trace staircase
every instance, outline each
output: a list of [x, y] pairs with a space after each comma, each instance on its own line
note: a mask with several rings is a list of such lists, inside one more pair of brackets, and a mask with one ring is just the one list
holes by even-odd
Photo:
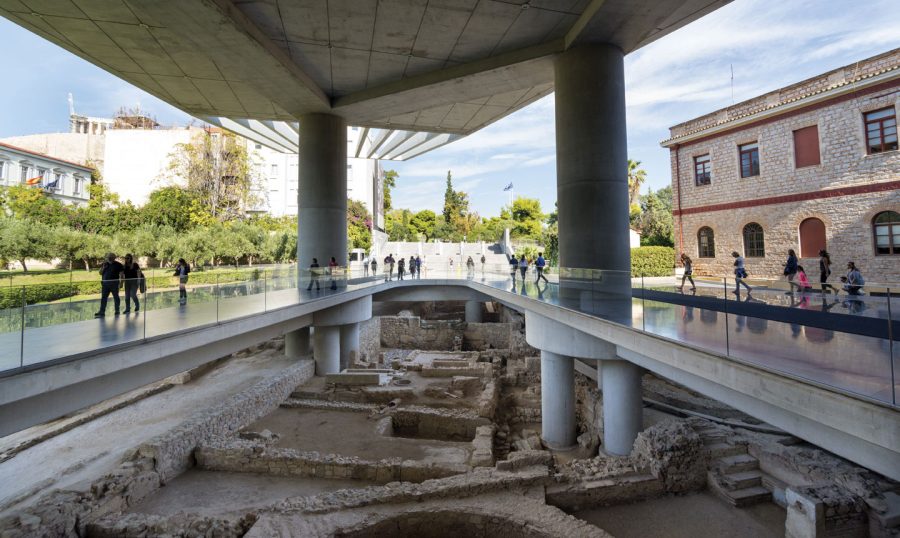
[[746, 444], [730, 440], [727, 433], [711, 423], [694, 425], [695, 431], [699, 434], [710, 455], [710, 463], [707, 475], [707, 484], [710, 489], [733, 506], [742, 507], [773, 501], [773, 492], [784, 485], [760, 470], [759, 461], [748, 453]]

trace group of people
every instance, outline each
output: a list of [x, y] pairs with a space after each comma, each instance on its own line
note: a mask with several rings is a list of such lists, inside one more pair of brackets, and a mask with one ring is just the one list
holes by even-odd
[[[394, 269], [396, 264], [398, 280], [403, 280], [405, 275], [408, 271], [411, 278], [421, 278], [422, 264], [421, 256], [410, 256], [408, 262], [405, 258], [401, 257], [398, 262], [390, 253], [384, 260], [385, 268], [387, 275], [387, 280], [392, 282]], [[377, 261], [373, 258], [370, 263], [373, 275], [377, 275]]]
[[[314, 284], [317, 291], [320, 291], [320, 286], [319, 279], [321, 275], [321, 269], [319, 264], [317, 258], [313, 258], [309, 267], [310, 279], [308, 284], [307, 291], [311, 291]], [[337, 290], [337, 284], [333, 276], [338, 264], [335, 257], [331, 257], [328, 266], [328, 274], [330, 277], [330, 290]]]
[[[140, 302], [138, 298], [138, 293], [146, 293], [146, 279], [139, 265], [132, 254], [127, 254], [124, 259], [124, 263], [119, 262], [115, 253], [109, 252], [99, 270], [101, 277], [101, 297], [99, 311], [94, 314], [95, 319], [105, 317], [109, 296], [113, 298], [115, 315], [132, 313], [131, 305], [134, 304], [134, 313], [140, 312]], [[190, 271], [190, 265], [181, 257], [176, 265], [173, 276], [178, 277], [179, 287], [179, 304], [183, 306], [187, 301], [186, 285]], [[125, 299], [125, 311], [120, 311], [121, 302], [119, 295], [119, 289], [124, 289]]]
[[[800, 293], [811, 292], [813, 288], [803, 266], [801, 265], [794, 249], [789, 249], [783, 272], [790, 287], [788, 294], [793, 294], [795, 290]], [[859, 269], [853, 261], [848, 261], [846, 274], [840, 277], [843, 290], [850, 295], [861, 295], [865, 281]], [[832, 263], [829, 253], [824, 249], [819, 251], [819, 262], [821, 294], [827, 294], [829, 289], [836, 295], [839, 290], [827, 282], [832, 273], [831, 267]], [[748, 276], [744, 258], [737, 251], [732, 252], [735, 281], [735, 289], [732, 293], [739, 294], [741, 286], [745, 286], [748, 294], [753, 290], [745, 281]], [[696, 288], [692, 275], [692, 259], [682, 252], [680, 258], [684, 270], [679, 290], [683, 289], [686, 281], [690, 282], [691, 286], [690, 290], [695, 292]]]
[[[524, 284], [526, 273], [530, 264], [524, 253], [517, 259], [515, 255], [510, 256], [509, 262], [510, 268], [510, 275], [515, 286], [518, 271]], [[539, 283], [542, 278], [545, 283], [550, 283], [544, 274], [546, 266], [546, 261], [541, 252], [534, 261], [536, 274], [535, 283]]]

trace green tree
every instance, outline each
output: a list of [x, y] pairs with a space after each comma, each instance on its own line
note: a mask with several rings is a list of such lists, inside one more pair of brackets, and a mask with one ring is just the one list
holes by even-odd
[[513, 202], [511, 207], [508, 212], [513, 224], [511, 231], [511, 236], [519, 238], [528, 238], [536, 240], [540, 239], [542, 234], [542, 223], [546, 217], [541, 210], [540, 200], [536, 199], [521, 197], [517, 197]]
[[364, 203], [357, 200], [348, 199], [347, 221], [348, 239], [348, 244], [349, 248], [361, 248], [367, 252], [371, 249], [372, 237], [371, 231], [372, 223], [372, 217], [368, 212]]
[[209, 214], [217, 220], [222, 221], [232, 220], [242, 217], [246, 208], [256, 203], [255, 189], [258, 179], [250, 156], [243, 141], [228, 133], [211, 133], [204, 130], [189, 143], [178, 144], [169, 156], [167, 174], [171, 180], [176, 181], [180, 178], [186, 182], [186, 188]]
[[3, 187], [0, 199], [7, 213], [18, 219], [26, 219], [51, 226], [68, 225], [71, 220], [71, 210], [61, 202], [49, 196], [39, 187], [17, 185], [9, 187]]
[[196, 228], [186, 233], [181, 235], [175, 243], [171, 245], [165, 245], [172, 250], [166, 252], [171, 252], [168, 257], [174, 260], [182, 257], [190, 261], [193, 267], [202, 267], [205, 263], [214, 261], [217, 252], [214, 235], [209, 228]]
[[655, 192], [651, 191], [641, 197], [641, 215], [640, 219], [641, 241], [641, 246], [674, 246], [674, 229], [672, 213], [672, 190], [670, 185]]
[[393, 189], [396, 185], [396, 181], [400, 174], [394, 170], [384, 170], [383, 189], [384, 212], [386, 213], [393, 209], [391, 193]]
[[629, 207], [633, 206], [639, 203], [640, 188], [646, 180], [646, 171], [640, 168], [641, 162], [628, 159], [627, 172], [629, 195]]
[[[75, 260], [82, 260], [81, 256], [92, 239], [92, 235], [63, 226], [57, 226], [52, 231], [52, 241], [50, 248], [55, 256], [60, 258], [66, 262], [70, 271], [73, 269], [73, 264]], [[89, 268], [86, 263], [86, 270]]]
[[472, 230], [477, 222], [477, 215], [473, 219], [469, 214], [469, 201], [468, 196], [465, 192], [459, 191], [454, 191], [452, 183], [452, 175], [450, 170], [448, 170], [446, 181], [446, 187], [444, 199], [444, 206], [442, 214], [444, 221], [449, 232], [445, 238], [454, 241], [460, 240]]
[[410, 225], [415, 234], [423, 236], [426, 242], [434, 238], [436, 220], [436, 216], [434, 212], [426, 209], [418, 212], [414, 214], [410, 221]]
[[155, 190], [150, 193], [148, 201], [141, 210], [144, 224], [169, 227], [177, 231], [184, 231], [193, 226], [191, 218], [191, 209], [196, 196], [186, 189], [179, 186], [168, 186]]
[[16, 260], [20, 262], [24, 272], [28, 271], [26, 259], [49, 260], [53, 257], [51, 253], [51, 228], [41, 222], [15, 218], [0, 218], [0, 258], [8, 260]]

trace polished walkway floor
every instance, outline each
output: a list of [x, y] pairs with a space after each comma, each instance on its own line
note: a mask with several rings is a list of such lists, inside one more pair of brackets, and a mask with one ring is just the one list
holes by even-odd
[[[759, 289], [736, 297], [719, 287], [700, 283], [696, 294], [680, 294], [674, 279], [632, 280], [632, 297], [605, 291], [611, 275], [594, 275], [564, 282], [562, 288], [553, 274], [550, 283], [537, 285], [530, 274], [513, 282], [508, 271], [469, 272], [457, 270], [431, 270], [420, 280], [470, 280], [509, 293], [575, 310], [743, 361], [892, 404], [900, 390], [900, 342], [890, 340], [889, 318], [897, 325], [898, 298], [826, 296], [816, 293], [785, 295], [783, 291]], [[96, 300], [26, 307], [24, 333], [12, 322], [16, 330], [0, 334], [0, 372], [71, 357], [107, 347], [132, 344], [147, 339], [319, 299], [344, 291], [384, 284], [383, 278], [339, 280], [319, 276], [320, 290], [307, 291], [308, 277], [302, 276], [299, 289], [296, 278], [287, 277], [216, 285], [190, 285], [187, 305], [177, 304], [177, 289], [154, 291], [142, 297], [144, 309], [136, 314], [113, 316], [111, 303], [106, 317], [94, 319]], [[21, 310], [3, 311], [0, 316], [22, 317]]]

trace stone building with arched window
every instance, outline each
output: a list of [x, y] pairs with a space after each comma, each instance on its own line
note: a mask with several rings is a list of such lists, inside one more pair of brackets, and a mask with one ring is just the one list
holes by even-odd
[[732, 274], [732, 250], [745, 255], [748, 271], [755, 277], [780, 278], [789, 249], [795, 249], [812, 280], [818, 278], [818, 251], [826, 249], [831, 253], [835, 272], [840, 273], [850, 259], [856, 262], [869, 282], [900, 282], [900, 153], [898, 149], [897, 118], [900, 107], [900, 48], [846, 66], [671, 127], [670, 137], [661, 144], [670, 150], [672, 173], [676, 249], [693, 257], [695, 273], [722, 276]]

